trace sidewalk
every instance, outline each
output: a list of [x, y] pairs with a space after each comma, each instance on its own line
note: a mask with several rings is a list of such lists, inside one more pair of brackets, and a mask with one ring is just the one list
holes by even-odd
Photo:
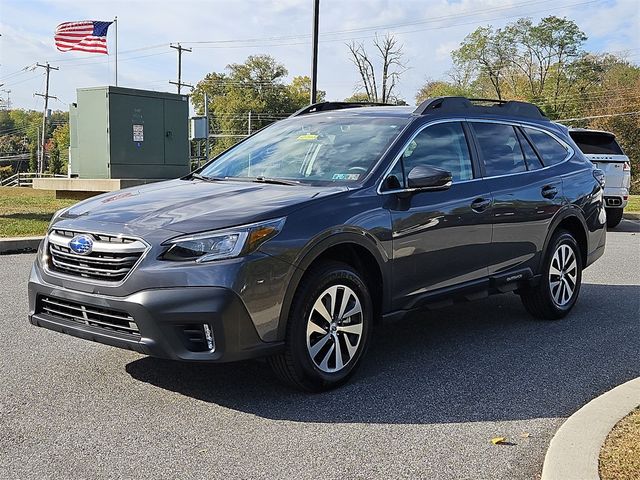
[[601, 448], [607, 436], [619, 420], [623, 418], [640, 404], [640, 377], [614, 388], [593, 400], [580, 409], [565, 421], [551, 441], [546, 455], [542, 473], [541, 480], [599, 480], [599, 457]]

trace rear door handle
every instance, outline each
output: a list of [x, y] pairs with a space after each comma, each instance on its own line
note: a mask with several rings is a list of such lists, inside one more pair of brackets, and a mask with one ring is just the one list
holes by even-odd
[[474, 200], [471, 204], [471, 208], [474, 212], [479, 213], [480, 213], [486, 210], [491, 204], [492, 203], [490, 199], [486, 199], [481, 197]]
[[541, 194], [544, 198], [551, 199], [555, 198], [558, 193], [558, 189], [555, 186], [551, 185], [547, 185], [542, 188], [541, 193]]

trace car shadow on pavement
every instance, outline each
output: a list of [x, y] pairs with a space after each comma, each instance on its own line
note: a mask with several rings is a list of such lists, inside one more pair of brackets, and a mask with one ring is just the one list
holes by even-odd
[[364, 363], [349, 384], [336, 390], [319, 394], [305, 394], [280, 385], [266, 363], [257, 361], [215, 365], [179, 363], [146, 357], [127, 364], [126, 370], [134, 379], [207, 402], [266, 418], [304, 422], [361, 423], [436, 423], [511, 420], [568, 416], [589, 400], [614, 386], [640, 375], [640, 286], [584, 284], [580, 300], [571, 315], [558, 322], [535, 321], [524, 312], [517, 295], [503, 295], [439, 310], [421, 312], [401, 320], [386, 323], [378, 329]]
[[634, 220], [623, 219], [621, 223], [617, 226], [608, 230], [615, 232], [640, 233], [640, 221]]

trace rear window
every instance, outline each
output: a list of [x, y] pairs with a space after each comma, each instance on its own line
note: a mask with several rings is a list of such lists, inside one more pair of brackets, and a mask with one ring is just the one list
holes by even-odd
[[546, 166], [557, 164], [565, 160], [568, 152], [567, 148], [557, 141], [550, 135], [541, 131], [524, 127], [525, 131], [531, 139], [534, 145], [541, 156], [543, 161]]
[[616, 140], [614, 135], [596, 132], [570, 132], [570, 135], [584, 154], [599, 154], [622, 155], [624, 154]]

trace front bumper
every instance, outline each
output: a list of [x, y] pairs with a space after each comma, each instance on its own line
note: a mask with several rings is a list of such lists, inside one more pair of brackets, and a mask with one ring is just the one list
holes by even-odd
[[[281, 350], [283, 342], [262, 342], [242, 301], [232, 290], [221, 287], [186, 287], [143, 290], [125, 297], [112, 297], [74, 291], [48, 284], [41, 280], [34, 267], [29, 284], [29, 320], [34, 325], [81, 338], [158, 357], [176, 360], [210, 362], [227, 362], [270, 355]], [[140, 335], [126, 333], [48, 313], [41, 308], [41, 302], [44, 297], [70, 302], [90, 308], [115, 310], [128, 313], [134, 319]], [[194, 349], [186, 333], [205, 324], [210, 327], [215, 345], [213, 350]]]

